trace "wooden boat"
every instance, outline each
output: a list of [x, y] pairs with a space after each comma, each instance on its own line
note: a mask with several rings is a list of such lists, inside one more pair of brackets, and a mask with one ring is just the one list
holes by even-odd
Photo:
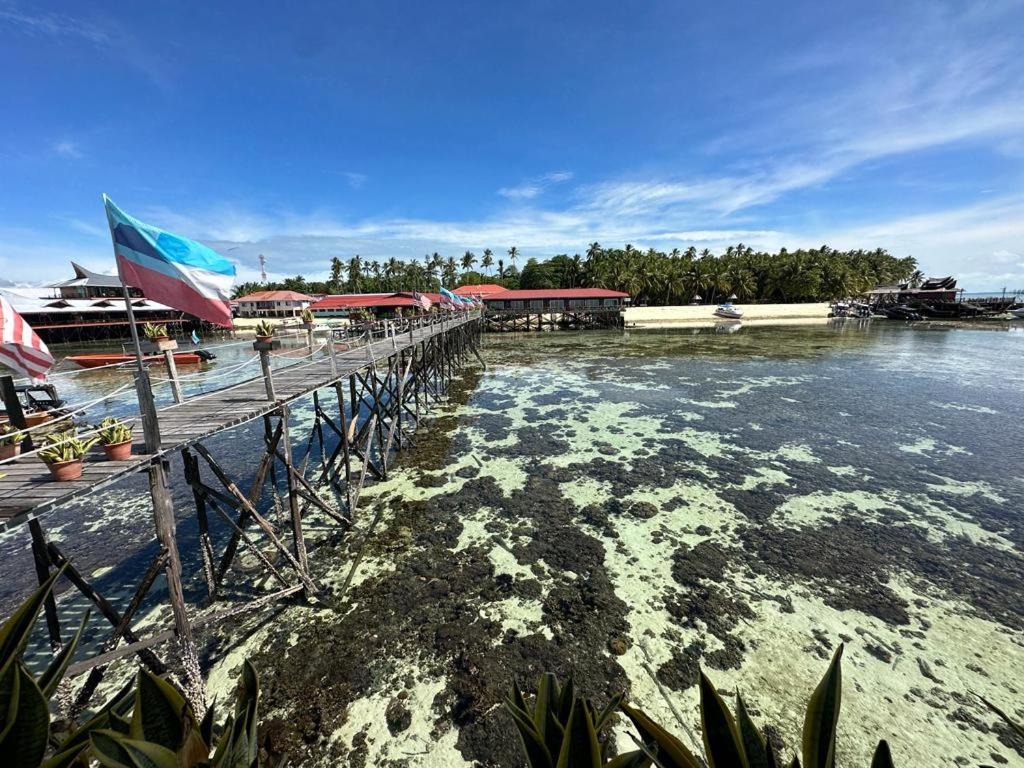
[[[135, 359], [134, 355], [115, 353], [95, 353], [67, 356], [67, 360], [84, 368], [95, 368], [122, 363], [132, 363]], [[174, 352], [174, 358], [176, 365], [197, 365], [203, 360], [196, 351]], [[148, 364], [164, 362], [164, 355], [145, 355], [142, 360]]]
[[743, 314], [743, 310], [729, 303], [725, 303], [718, 306], [714, 312], [714, 315], [718, 317], [737, 320], [742, 318]]

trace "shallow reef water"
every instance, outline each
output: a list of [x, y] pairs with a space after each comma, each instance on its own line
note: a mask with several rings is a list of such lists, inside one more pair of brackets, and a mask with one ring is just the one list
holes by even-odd
[[[867, 765], [877, 739], [889, 739], [897, 765], [1024, 765], [1024, 745], [977, 698], [983, 695], [1024, 720], [1024, 481], [1023, 334], [878, 323], [759, 329], [558, 333], [484, 337], [485, 370], [470, 368], [419, 428], [386, 481], [367, 486], [353, 532], [325, 543], [311, 560], [327, 592], [314, 606], [287, 606], [278, 619], [209, 641], [210, 693], [228, 694], [243, 657], [256, 662], [264, 686], [264, 747], [297, 765], [522, 766], [517, 736], [501, 705], [514, 679], [529, 686], [542, 670], [572, 675], [578, 686], [600, 701], [620, 691], [697, 749], [697, 673], [703, 668], [729, 701], [740, 690], [754, 718], [787, 756], [798, 750], [803, 706], [839, 643], [846, 646], [838, 767]], [[632, 745], [625, 722], [612, 729], [622, 749]]]

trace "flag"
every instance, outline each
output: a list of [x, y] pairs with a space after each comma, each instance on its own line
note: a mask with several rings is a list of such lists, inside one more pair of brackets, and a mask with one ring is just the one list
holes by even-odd
[[416, 291], [413, 291], [413, 301], [422, 308], [425, 312], [429, 312], [433, 302], [426, 296]]
[[235, 274], [235, 266], [210, 248], [198, 243], [143, 223], [121, 211], [105, 194], [104, 202], [113, 239], [119, 277], [125, 284], [142, 290], [146, 297], [220, 326], [231, 327], [230, 290]]
[[194, 328], [191, 333], [191, 342], [195, 345], [201, 344], [201, 340]]
[[35, 380], [45, 379], [46, 373], [54, 363], [54, 359], [45, 344], [5, 297], [0, 294], [0, 362], [21, 374]]

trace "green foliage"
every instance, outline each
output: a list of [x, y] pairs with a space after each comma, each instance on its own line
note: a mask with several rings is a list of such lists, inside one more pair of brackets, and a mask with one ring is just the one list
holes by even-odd
[[25, 436], [23, 432], [13, 425], [8, 423], [0, 425], [0, 446], [14, 444], [19, 444], [23, 441]]
[[302, 310], [301, 315], [302, 322], [306, 324], [313, 324], [315, 321], [315, 315], [309, 308]]
[[47, 463], [58, 463], [70, 461], [82, 458], [99, 440], [98, 438], [79, 439], [76, 427], [66, 430], [52, 433], [45, 438], [42, 449], [39, 454], [40, 458]]
[[[701, 672], [699, 684], [701, 724], [704, 756], [698, 758], [684, 743], [640, 710], [615, 697], [598, 715], [591, 703], [577, 694], [570, 679], [563, 689], [551, 674], [541, 676], [532, 710], [527, 703], [516, 685], [506, 705], [518, 729], [530, 768], [570, 768], [598, 766], [647, 766], [653, 763], [662, 768], [777, 768], [782, 765], [772, 746], [752, 721], [742, 697], [737, 696], [737, 713], [735, 717], [708, 677]], [[802, 738], [803, 768], [835, 768], [836, 732], [841, 700], [841, 658], [843, 649], [841, 645], [823, 678], [811, 696], [806, 709]], [[611, 758], [606, 754], [607, 746], [600, 741], [601, 731], [617, 708], [630, 719], [638, 734], [642, 749]], [[881, 740], [875, 752], [870, 768], [893, 768], [888, 743]], [[800, 760], [795, 756], [789, 765], [800, 766]]]
[[143, 327], [143, 332], [147, 339], [152, 340], [169, 336], [166, 324], [158, 324], [146, 323]]
[[102, 419], [98, 432], [98, 436], [101, 443], [105, 445], [114, 445], [126, 442], [132, 439], [132, 429], [122, 421], [112, 417]]
[[255, 332], [258, 337], [272, 337], [275, 333], [275, 327], [266, 320], [262, 320], [256, 325]]

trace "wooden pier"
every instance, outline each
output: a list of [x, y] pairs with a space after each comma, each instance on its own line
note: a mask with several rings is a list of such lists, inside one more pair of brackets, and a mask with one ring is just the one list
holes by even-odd
[[[449, 317], [406, 321], [386, 326], [380, 339], [368, 332], [365, 342], [338, 352], [332, 340], [323, 357], [272, 371], [264, 364], [264, 375], [208, 393], [141, 415], [146, 428], [136, 430], [135, 454], [128, 461], [110, 462], [91, 452], [80, 481], [53, 483], [46, 466], [34, 455], [0, 467], [0, 528], [7, 529], [28, 524], [37, 577], [42, 583], [56, 567], [99, 611], [114, 628], [98, 655], [72, 664], [71, 674], [90, 673], [74, 697], [77, 710], [87, 705], [110, 662], [132, 654], [156, 673], [177, 673], [194, 706], [203, 709], [203, 684], [192, 631], [295, 594], [314, 595], [321, 590], [309, 568], [309, 546], [303, 530], [304, 517], [313, 512], [344, 533], [355, 519], [366, 480], [387, 478], [391, 453], [408, 445], [417, 423], [479, 347], [482, 319], [477, 312]], [[44, 514], [69, 501], [79, 499], [141, 471], [148, 474], [158, 549], [125, 609], [119, 610], [95, 589], [43, 530]], [[171, 488], [171, 457], [180, 453], [184, 479], [193, 494], [207, 598], [203, 606], [186, 605]], [[248, 470], [256, 477], [244, 491], [206, 446], [208, 439], [255, 420], [262, 420], [263, 439]], [[165, 575], [175, 626], [144, 638], [132, 632], [132, 618], [161, 573]], [[234, 595], [225, 608], [216, 605], [228, 588], [228, 573], [244, 580], [273, 582], [273, 591], [255, 590], [242, 602]], [[311, 398], [315, 419], [307, 434], [298, 437], [290, 416], [293, 405]], [[65, 636], [53, 598], [44, 607], [51, 647], [59, 649]], [[257, 574], [238, 573], [232, 566], [245, 548], [262, 566]], [[179, 646], [173, 663], [157, 655], [152, 648], [175, 638]], [[141, 403], [152, 397], [146, 374], [138, 375]], [[279, 515], [271, 515], [262, 501], [269, 495]]]

